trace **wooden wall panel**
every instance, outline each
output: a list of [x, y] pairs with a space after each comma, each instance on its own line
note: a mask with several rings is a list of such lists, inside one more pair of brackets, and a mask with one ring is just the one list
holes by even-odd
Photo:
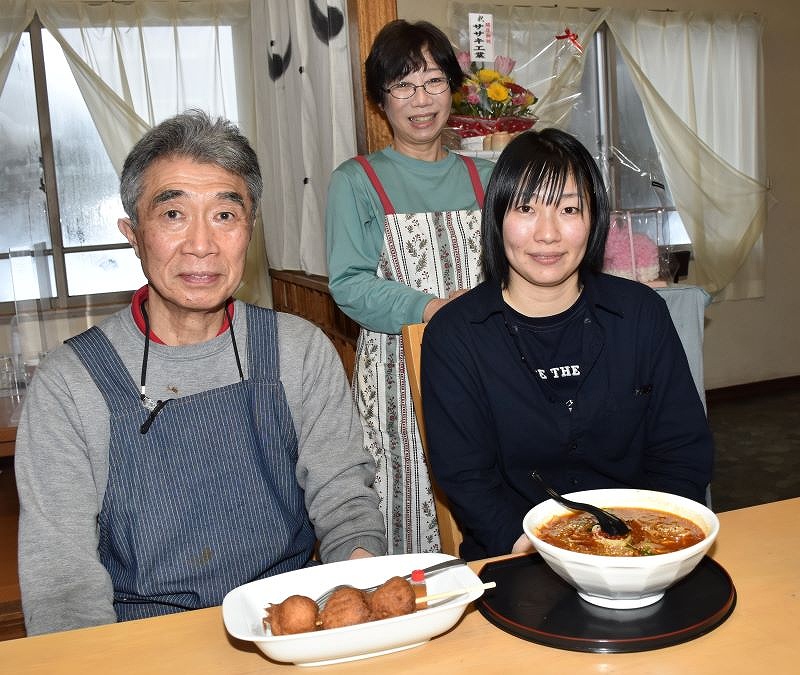
[[[17, 545], [19, 506], [14, 469], [14, 461], [12, 457], [1, 457], [0, 462], [0, 641], [24, 637], [26, 636], [21, 606], [21, 600], [17, 564]], [[0, 671], [4, 672], [2, 665], [0, 665]]]
[[0, 641], [22, 638], [26, 637], [26, 633], [20, 600], [10, 602], [0, 602]]
[[328, 290], [327, 278], [303, 273], [298, 271], [285, 271], [271, 270], [270, 274], [272, 282], [273, 306], [275, 310], [301, 316], [321, 328], [333, 343], [341, 359], [349, 379], [351, 379], [355, 360], [355, 348], [359, 332], [359, 326], [336, 306]]
[[[368, 55], [375, 36], [385, 24], [397, 18], [396, 0], [348, 0], [348, 14], [351, 50], [351, 64], [354, 86], [356, 117], [357, 149], [360, 154], [369, 153], [389, 145], [392, 140], [391, 129], [382, 112], [367, 98], [364, 86], [364, 63]], [[358, 44], [358, 51], [351, 47]]]

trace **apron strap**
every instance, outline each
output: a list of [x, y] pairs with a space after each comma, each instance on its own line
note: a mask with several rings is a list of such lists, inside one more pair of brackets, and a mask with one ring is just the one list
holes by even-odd
[[[395, 214], [395, 210], [376, 173], [371, 165], [365, 156], [356, 156], [354, 159], [361, 165], [378, 195], [386, 215]], [[484, 191], [478, 171], [473, 159], [459, 154], [458, 156], [463, 160], [468, 172], [479, 209], [483, 209], [484, 199]]]
[[[122, 410], [131, 405], [141, 407], [138, 388], [118, 354], [103, 331], [94, 325], [84, 332], [64, 341], [73, 349], [101, 392], [110, 411]], [[142, 407], [142, 413], [146, 412]]]
[[280, 377], [276, 314], [274, 310], [253, 305], [245, 304], [245, 310], [247, 321], [247, 348], [248, 378], [253, 379], [264, 380], [268, 382], [278, 382]]
[[[132, 403], [136, 405], [140, 404], [139, 389], [115, 349], [101, 329], [95, 326], [65, 341], [75, 352], [103, 395], [110, 411], [121, 410]], [[247, 352], [249, 378], [273, 382], [278, 381], [280, 376], [277, 336], [277, 322], [274, 310], [250, 305], [245, 306], [248, 327]]]
[[476, 166], [472, 158], [459, 154], [459, 156], [464, 162], [469, 173], [476, 199], [479, 209], [483, 210], [484, 198], [484, 192], [481, 180]]
[[385, 215], [390, 215], [395, 214], [395, 210], [376, 173], [371, 165], [365, 156], [356, 156], [355, 159], [362, 167], [366, 173], [371, 183], [379, 196]]

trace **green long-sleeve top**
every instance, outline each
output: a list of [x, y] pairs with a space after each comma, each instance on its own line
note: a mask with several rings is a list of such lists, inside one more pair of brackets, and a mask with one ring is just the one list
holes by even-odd
[[[384, 211], [379, 198], [362, 167], [352, 158], [340, 165], [331, 175], [326, 213], [326, 233], [330, 291], [338, 306], [363, 327], [376, 332], [398, 334], [404, 324], [422, 322], [423, 311], [432, 296], [398, 282], [379, 278], [376, 273], [380, 256], [384, 246]], [[455, 153], [449, 153], [443, 160], [432, 162], [414, 159], [388, 148], [369, 154], [368, 158], [397, 214], [465, 210], [476, 210], [478, 206], [466, 166]], [[484, 188], [494, 166], [491, 161], [474, 159]]]

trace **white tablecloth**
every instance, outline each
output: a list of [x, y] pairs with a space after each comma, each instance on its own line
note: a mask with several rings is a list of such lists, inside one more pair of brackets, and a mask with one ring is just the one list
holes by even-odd
[[711, 296], [700, 287], [687, 285], [673, 285], [654, 289], [665, 299], [674, 324], [682, 342], [697, 389], [704, 406], [705, 399], [703, 360], [704, 313], [711, 300]]

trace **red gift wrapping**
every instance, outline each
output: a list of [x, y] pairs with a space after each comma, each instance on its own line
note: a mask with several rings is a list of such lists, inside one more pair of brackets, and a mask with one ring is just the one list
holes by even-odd
[[536, 117], [512, 117], [486, 118], [454, 114], [449, 117], [447, 126], [455, 131], [462, 138], [466, 138], [478, 136], [483, 136], [497, 132], [503, 131], [514, 133], [530, 129], [536, 122]]

